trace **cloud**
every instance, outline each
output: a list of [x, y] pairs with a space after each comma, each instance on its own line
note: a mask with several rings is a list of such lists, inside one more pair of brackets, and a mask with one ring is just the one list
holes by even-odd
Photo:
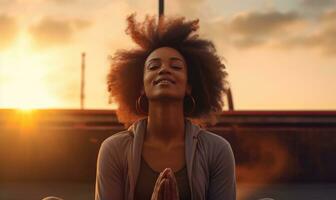
[[321, 51], [327, 55], [335, 55], [336, 53], [336, 26], [328, 26], [318, 31], [305, 36], [290, 38], [282, 43], [281, 47], [285, 48], [302, 47], [306, 48], [317, 49]]
[[301, 2], [304, 7], [313, 8], [325, 8], [336, 4], [336, 0], [301, 0]]
[[329, 55], [333, 55], [336, 54], [336, 26], [332, 26], [323, 30], [319, 33], [306, 38], [306, 46], [308, 45], [313, 47], [317, 47], [319, 48], [325, 53]]
[[75, 33], [86, 28], [91, 25], [91, 22], [84, 20], [79, 19], [71, 20], [58, 20], [50, 17], [46, 17], [37, 24], [30, 27], [29, 30], [35, 47], [40, 48], [47, 48], [55, 46], [68, 44], [73, 38]]
[[228, 42], [239, 48], [247, 48], [262, 45], [267, 43], [275, 38], [279, 37], [283, 37], [283, 32], [288, 32], [293, 29], [300, 24], [303, 24], [303, 19], [297, 13], [293, 12], [283, 13], [276, 11], [262, 12], [250, 11], [240, 13], [234, 16], [228, 20], [221, 20], [207, 26], [214, 26], [218, 27], [215, 31], [221, 33], [216, 35], [219, 37], [225, 37]]
[[327, 23], [332, 22], [330, 23], [335, 23], [336, 21], [336, 9], [332, 10], [327, 11], [321, 15], [320, 20], [322, 22]]
[[264, 35], [264, 36], [269, 34], [274, 33], [288, 26], [293, 23], [298, 21], [300, 19], [298, 14], [293, 12], [287, 13], [282, 13], [275, 11], [263, 13], [257, 12], [252, 12], [242, 13], [235, 16], [229, 24], [229, 28], [234, 32], [243, 35], [248, 35], [246, 36], [252, 35], [256, 36], [257, 35]]
[[17, 23], [15, 18], [9, 16], [4, 14], [0, 14], [0, 51], [9, 47], [14, 43], [16, 38], [18, 34], [18, 28]]
[[295, 48], [318, 50], [326, 55], [336, 55], [336, 9], [325, 11], [315, 18], [304, 17], [295, 12], [291, 12], [283, 13], [278, 11], [264, 12], [259, 12], [253, 11], [240, 13], [226, 20], [222, 19], [203, 24], [202, 29], [207, 30], [204, 32], [212, 38], [216, 38], [216, 42], [223, 44], [230, 48], [234, 47], [240, 49], [247, 49], [259, 47], [263, 47], [276, 48], [284, 50]]
[[302, 13], [306, 16], [315, 18], [321, 15], [321, 13], [322, 13], [330, 9], [331, 8], [335, 8], [336, 6], [336, 0], [300, 0], [301, 5], [300, 9]]
[[313, 31], [311, 31], [305, 34], [303, 33], [298, 34], [296, 37], [289, 38], [283, 42], [281, 46], [285, 48], [302, 47], [307, 48], [318, 49], [327, 55], [335, 55], [336, 53], [336, 9], [334, 10], [330, 10], [325, 12], [321, 14], [321, 16], [317, 18], [317, 23], [312, 23], [310, 27]]

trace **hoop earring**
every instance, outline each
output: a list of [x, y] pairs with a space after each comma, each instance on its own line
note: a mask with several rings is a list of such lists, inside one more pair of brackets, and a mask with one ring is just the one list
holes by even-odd
[[145, 99], [142, 97], [147, 97], [143, 94], [141, 94], [138, 98], [136, 102], [136, 111], [140, 114], [147, 114], [147, 112], [145, 112], [142, 108], [142, 104], [143, 106], [142, 101], [142, 99]]
[[191, 111], [187, 112], [186, 114], [187, 116], [191, 116], [195, 109], [196, 105], [196, 104], [195, 100], [193, 96], [189, 94], [189, 95], [186, 96], [190, 97], [192, 103], [192, 107]]

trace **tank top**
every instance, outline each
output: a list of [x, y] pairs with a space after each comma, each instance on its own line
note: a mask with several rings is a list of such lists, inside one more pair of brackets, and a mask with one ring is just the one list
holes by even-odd
[[[141, 159], [141, 163], [140, 170], [137, 182], [135, 189], [135, 200], [150, 200], [153, 192], [156, 181], [160, 173], [153, 170], [143, 158], [142, 156]], [[180, 200], [190, 200], [191, 198], [187, 172], [187, 169], [185, 165], [184, 167], [177, 172], [174, 173], [178, 186]]]

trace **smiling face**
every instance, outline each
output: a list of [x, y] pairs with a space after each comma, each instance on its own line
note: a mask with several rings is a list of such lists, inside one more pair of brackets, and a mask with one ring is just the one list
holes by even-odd
[[143, 79], [144, 85], [144, 91], [149, 101], [157, 99], [163, 100], [172, 99], [178, 100], [182, 100], [186, 94], [190, 94], [191, 89], [187, 82], [187, 66], [183, 57], [178, 51], [170, 47], [162, 47], [155, 50], [147, 57], [144, 68], [144, 75]]

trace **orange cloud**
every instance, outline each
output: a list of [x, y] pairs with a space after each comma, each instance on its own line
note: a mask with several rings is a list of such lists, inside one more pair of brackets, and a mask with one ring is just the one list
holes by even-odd
[[296, 12], [283, 13], [276, 11], [270, 12], [252, 12], [242, 13], [234, 17], [228, 24], [228, 28], [234, 38], [234, 44], [238, 47], [250, 47], [260, 45], [266, 43], [280, 33], [285, 31], [295, 24], [302, 20], [300, 16]]
[[321, 15], [317, 20], [317, 24], [312, 24], [314, 27], [314, 31], [310, 32], [306, 35], [302, 34], [292, 38], [288, 38], [285, 42], [284, 40], [281, 46], [285, 48], [300, 47], [318, 49], [327, 55], [336, 55], [336, 36], [335, 38], [336, 32], [336, 9], [334, 10], [330, 10], [323, 13]]
[[18, 30], [17, 23], [15, 19], [15, 18], [9, 16], [4, 14], [0, 14], [0, 51], [9, 47], [14, 43], [16, 38], [18, 34]]
[[321, 15], [320, 20], [322, 22], [328, 23], [330, 22], [335, 23], [336, 19], [336, 9], [332, 10], [327, 11]]
[[266, 35], [274, 33], [287, 26], [301, 19], [298, 14], [293, 12], [287, 13], [282, 13], [275, 11], [271, 12], [262, 13], [258, 12], [252, 12], [242, 13], [236, 16], [232, 20], [229, 25], [231, 30], [235, 33], [248, 36]]
[[253, 11], [240, 13], [234, 16], [229, 20], [222, 20], [207, 24], [204, 25], [206, 32], [212, 37], [222, 41], [220, 43], [228, 44], [241, 49], [252, 48], [260, 46], [273, 48], [277, 47], [285, 50], [291, 48], [317, 49], [326, 55], [336, 55], [336, 9], [326, 11], [314, 18], [305, 18], [304, 16], [294, 12], [283, 13], [278, 11], [262, 12]]
[[286, 41], [282, 44], [282, 47], [286, 48], [299, 47], [311, 48], [318, 49], [327, 55], [335, 55], [336, 53], [336, 36], [335, 38], [336, 32], [336, 27], [334, 26], [329, 26], [315, 33], [311, 34], [307, 36], [292, 38]]
[[336, 2], [335, 0], [301, 0], [301, 2], [305, 7], [318, 8], [326, 7], [330, 6], [334, 4], [335, 6]]
[[74, 35], [76, 31], [79, 31], [84, 29], [91, 25], [91, 22], [84, 20], [79, 19], [73, 20], [59, 20], [48, 17], [46, 17], [39, 22], [39, 23], [34, 25], [30, 27], [29, 31], [32, 37], [33, 45], [37, 48], [47, 48], [62, 45], [68, 44], [72, 40]]
[[[217, 38], [224, 37], [227, 43], [229, 43], [234, 46], [240, 48], [249, 48], [257, 46], [266, 44], [274, 40], [279, 38], [284, 37], [284, 33], [294, 29], [296, 29], [297, 25], [304, 24], [304, 20], [298, 13], [292, 12], [284, 13], [277, 11], [263, 12], [252, 11], [248, 12], [243, 12], [233, 16], [230, 20], [226, 21], [222, 20], [206, 26], [213, 27], [218, 27], [209, 29], [209, 34]], [[216, 34], [210, 32], [212, 31], [219, 32]]]

